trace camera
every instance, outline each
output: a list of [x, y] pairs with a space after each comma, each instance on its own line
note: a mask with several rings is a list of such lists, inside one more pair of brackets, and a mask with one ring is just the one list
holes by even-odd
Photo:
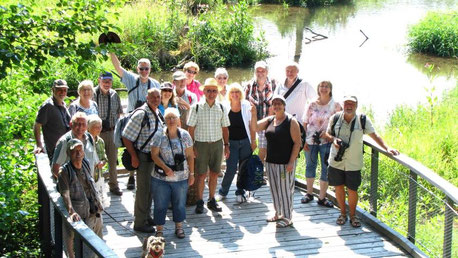
[[135, 104], [134, 109], [138, 109], [137, 108], [142, 106], [145, 102], [146, 101], [137, 100]]
[[184, 166], [185, 156], [182, 154], [175, 154], [174, 157], [174, 161], [175, 165], [171, 167], [174, 171], [180, 171], [184, 170]]
[[337, 142], [340, 147], [339, 148], [337, 154], [334, 159], [337, 162], [342, 161], [343, 156], [346, 150], [349, 146], [349, 144], [341, 140], [338, 140]]
[[106, 131], [110, 130], [110, 123], [108, 119], [104, 119], [103, 121], [102, 119], [102, 131]]
[[321, 143], [320, 139], [321, 131], [317, 131], [312, 135], [313, 141], [313, 143], [319, 145]]

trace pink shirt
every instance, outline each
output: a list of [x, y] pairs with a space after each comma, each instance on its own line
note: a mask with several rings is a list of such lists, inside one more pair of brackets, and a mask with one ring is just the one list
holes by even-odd
[[196, 94], [198, 102], [200, 99], [202, 95], [203, 97], [203, 90], [202, 92], [199, 88], [201, 84], [197, 80], [193, 80], [190, 84], [187, 85], [187, 90]]
[[[330, 117], [335, 113], [342, 110], [342, 108], [340, 104], [331, 99], [329, 103], [325, 105], [320, 105], [317, 100], [309, 104], [307, 108], [303, 118], [303, 122], [307, 124], [306, 134], [307, 136], [306, 140], [307, 144], [314, 144], [313, 139], [313, 134], [318, 131], [324, 132], [327, 129]], [[321, 144], [329, 143], [325, 139], [321, 139]]]

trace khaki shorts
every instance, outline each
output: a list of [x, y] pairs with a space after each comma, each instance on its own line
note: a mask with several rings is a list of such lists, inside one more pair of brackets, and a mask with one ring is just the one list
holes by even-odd
[[221, 168], [223, 153], [223, 144], [222, 140], [210, 143], [206, 142], [195, 142], [194, 146], [197, 153], [197, 157], [195, 160], [195, 167], [194, 172], [198, 174], [203, 174], [210, 170], [211, 172], [218, 173], [220, 172]]

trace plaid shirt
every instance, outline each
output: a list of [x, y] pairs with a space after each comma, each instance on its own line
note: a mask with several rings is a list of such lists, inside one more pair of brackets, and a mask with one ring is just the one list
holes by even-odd
[[[109, 90], [109, 95], [111, 99], [111, 104], [110, 102], [111, 107], [110, 110], [109, 123], [110, 129], [114, 127], [118, 118], [118, 114], [122, 114], [123, 112], [120, 98], [116, 91], [112, 89]], [[100, 89], [100, 85], [95, 88], [95, 94], [94, 92], [93, 101], [97, 102], [98, 108], [98, 113], [99, 117], [103, 120], [107, 119], [108, 107], [108, 95], [103, 94]], [[100, 93], [100, 96], [97, 94]]]
[[[149, 128], [147, 122], [142, 128], [142, 122], [144, 118], [145, 112], [143, 111], [135, 111], [126, 125], [122, 133], [122, 137], [124, 137], [130, 141], [134, 143], [134, 147], [139, 150], [145, 153], [150, 153], [151, 149], [151, 145], [152, 141], [150, 140], [148, 144], [144, 148], [140, 150], [141, 146], [145, 143], [156, 127], [156, 116], [151, 112], [153, 112], [147, 104], [146, 102], [141, 108], [145, 110], [149, 121]], [[159, 120], [158, 127], [156, 133], [162, 133], [163, 129], [163, 122]], [[159, 109], [156, 109], [156, 113], [159, 118]]]
[[268, 116], [268, 111], [271, 104], [271, 100], [277, 84], [275, 80], [271, 80], [268, 78], [265, 84], [263, 91], [259, 91], [256, 79], [252, 79], [245, 87], [245, 93], [246, 99], [255, 105], [257, 110], [257, 119], [259, 120]]
[[[208, 106], [207, 102], [202, 103], [198, 103], [192, 106], [190, 116], [188, 122], [188, 126], [195, 127], [194, 140], [201, 142], [215, 142], [222, 139], [222, 127], [228, 127], [230, 123], [225, 106], [220, 103], [216, 101], [212, 107]], [[198, 111], [196, 111], [197, 104], [199, 107]]]

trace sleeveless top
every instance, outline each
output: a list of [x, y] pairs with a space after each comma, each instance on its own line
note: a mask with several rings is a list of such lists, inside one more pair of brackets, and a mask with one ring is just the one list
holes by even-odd
[[288, 164], [291, 154], [294, 143], [290, 133], [290, 128], [291, 118], [288, 114], [280, 125], [274, 126], [274, 121], [272, 120], [265, 131], [265, 136], [267, 140], [267, 151], [266, 162], [278, 164]]

